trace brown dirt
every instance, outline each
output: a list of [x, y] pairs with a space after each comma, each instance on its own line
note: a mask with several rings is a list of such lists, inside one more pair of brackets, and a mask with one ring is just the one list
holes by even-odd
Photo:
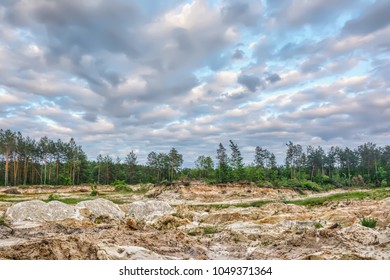
[[[142, 256], [152, 258], [205, 259], [390, 259], [390, 199], [379, 200], [355, 200], [328, 203], [322, 206], [312, 207], [297, 206], [280, 202], [270, 203], [258, 208], [253, 207], [245, 208], [232, 207], [221, 209], [209, 207], [191, 207], [191, 205], [223, 202], [228, 204], [242, 200], [247, 201], [263, 199], [281, 201], [302, 196], [293, 191], [285, 189], [264, 189], [249, 185], [232, 185], [216, 186], [197, 185], [188, 187], [176, 186], [152, 190], [145, 195], [129, 196], [129, 199], [151, 200], [152, 199], [174, 201], [176, 213], [169, 215], [165, 215], [152, 222], [141, 221], [128, 217], [118, 222], [107, 220], [68, 220], [46, 223], [29, 227], [25, 225], [0, 225], [0, 259], [118, 259], [106, 248], [112, 248], [120, 255], [130, 245], [147, 249]], [[361, 226], [359, 219], [364, 216], [375, 217], [378, 221], [377, 227], [372, 229]], [[12, 203], [0, 203], [0, 218]], [[34, 189], [20, 188], [30, 195], [34, 193]], [[79, 189], [73, 194], [67, 186], [64, 191], [76, 196]], [[122, 209], [127, 209], [126, 205], [121, 205]]]

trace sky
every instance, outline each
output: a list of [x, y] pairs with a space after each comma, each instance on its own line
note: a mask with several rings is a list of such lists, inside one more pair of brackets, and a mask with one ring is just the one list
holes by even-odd
[[1, 0], [0, 5], [0, 128], [13, 130], [37, 139], [43, 136], [68, 141], [73, 136], [92, 161], [99, 154], [124, 157], [131, 149], [137, 153], [139, 162], [144, 163], [149, 152], [168, 152], [174, 146], [184, 157], [184, 166], [191, 166], [199, 155], [211, 155], [214, 159], [220, 141], [229, 152], [229, 139], [233, 140], [240, 148], [246, 163], [253, 161], [255, 146], [267, 147], [282, 163], [288, 140], [300, 145], [355, 147], [368, 141], [383, 146], [390, 143], [390, 1], [380, 0], [242, 0], [145, 1], [109, 0]]

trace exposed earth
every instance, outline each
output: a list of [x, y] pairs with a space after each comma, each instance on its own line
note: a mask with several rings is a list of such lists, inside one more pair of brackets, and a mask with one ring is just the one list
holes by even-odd
[[[64, 187], [37, 186], [33, 187], [0, 188], [0, 259], [229, 259], [390, 259], [390, 189], [378, 189], [340, 190], [323, 193], [305, 192], [282, 188], [262, 188], [249, 184], [208, 186], [197, 181], [188, 186], [180, 185], [155, 187], [150, 185], [125, 187], [120, 189], [109, 186], [98, 186], [98, 196], [91, 196], [90, 186]], [[378, 222], [373, 228], [361, 225], [361, 220], [368, 217]]]

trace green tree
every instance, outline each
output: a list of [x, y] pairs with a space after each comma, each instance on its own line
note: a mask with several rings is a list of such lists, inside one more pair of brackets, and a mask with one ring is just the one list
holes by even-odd
[[8, 186], [9, 182], [8, 183], [9, 175], [9, 162], [10, 156], [12, 152], [16, 145], [16, 134], [10, 130], [9, 129], [4, 131], [1, 128], [0, 133], [0, 146], [2, 151], [5, 155], [5, 174], [4, 178], [5, 186]]
[[218, 181], [222, 183], [226, 183], [229, 179], [229, 172], [228, 157], [226, 153], [226, 149], [224, 147], [222, 143], [220, 143], [218, 148], [217, 150], [217, 154], [218, 166], [217, 171], [218, 177]]
[[136, 164], [137, 166], [137, 156], [132, 149], [126, 156], [125, 161], [127, 168], [127, 173], [126, 171], [127, 177], [127, 181], [130, 183], [135, 183], [134, 179]]
[[169, 167], [168, 174], [168, 180], [170, 181], [174, 180], [176, 172], [177, 172], [183, 163], [183, 156], [180, 154], [178, 152], [175, 148], [172, 148], [169, 153], [168, 156]]
[[235, 181], [239, 181], [243, 180], [245, 176], [245, 172], [243, 162], [243, 158], [239, 149], [238, 145], [236, 144], [231, 140], [229, 140], [230, 144], [231, 154], [230, 160], [231, 168], [232, 166]]

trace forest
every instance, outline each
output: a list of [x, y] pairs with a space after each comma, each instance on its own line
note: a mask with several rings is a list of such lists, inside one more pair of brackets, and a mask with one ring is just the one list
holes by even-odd
[[217, 146], [215, 155], [198, 155], [194, 168], [182, 168], [183, 162], [183, 155], [174, 147], [165, 153], [152, 151], [148, 154], [146, 164], [139, 164], [136, 153], [129, 151], [125, 158], [114, 158], [109, 155], [97, 155], [96, 160], [88, 160], [87, 156], [80, 145], [72, 137], [67, 143], [60, 139], [54, 140], [45, 136], [37, 140], [13, 131], [0, 129], [0, 185], [9, 186], [34, 185], [74, 185], [95, 183], [99, 185], [136, 184], [144, 183], [163, 184], [168, 185], [177, 180], [188, 182], [192, 180], [201, 180], [211, 184], [235, 182], [252, 182], [265, 187], [284, 187], [308, 189], [315, 191], [346, 187], [387, 187], [390, 182], [390, 145], [380, 147], [373, 143], [369, 142], [362, 144], [355, 148], [333, 146], [327, 150], [319, 146], [315, 147], [309, 145], [305, 148], [290, 141], [286, 143], [285, 160], [284, 164], [277, 164], [274, 153], [259, 145], [254, 149], [251, 164], [245, 164], [238, 145], [231, 140], [226, 147], [221, 143]]

